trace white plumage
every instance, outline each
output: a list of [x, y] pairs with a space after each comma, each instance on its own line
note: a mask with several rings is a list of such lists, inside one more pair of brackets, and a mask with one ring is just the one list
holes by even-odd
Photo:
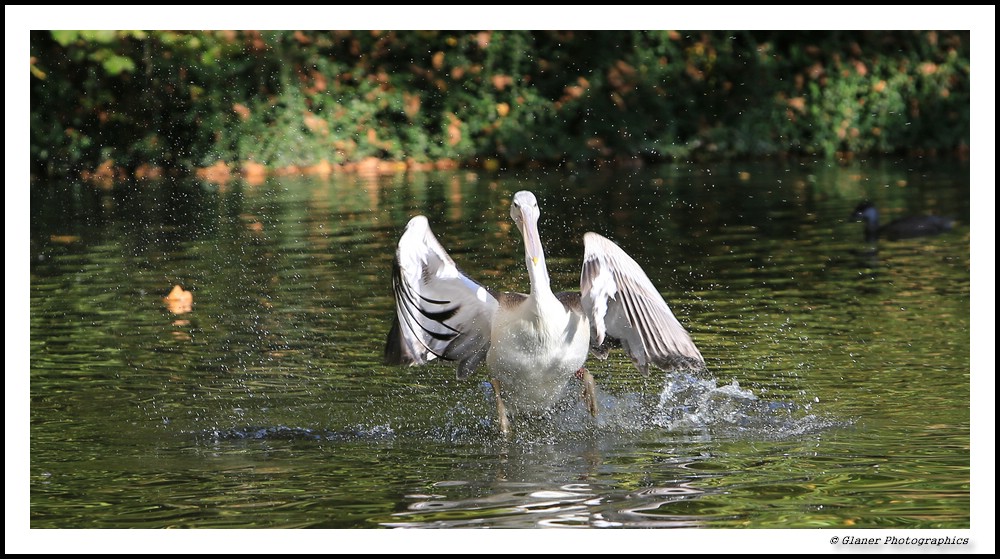
[[552, 405], [575, 375], [584, 382], [584, 398], [592, 414], [597, 413], [593, 379], [583, 366], [589, 349], [603, 359], [611, 342], [618, 339], [638, 369], [646, 375], [650, 363], [665, 370], [704, 367], [701, 354], [639, 265], [615, 244], [596, 233], [586, 233], [580, 292], [552, 293], [538, 229], [539, 208], [533, 194], [524, 190], [513, 195], [510, 214], [523, 236], [531, 290], [529, 294], [493, 292], [461, 273], [432, 233], [425, 216], [412, 217], [398, 244], [393, 274], [396, 314], [385, 348], [386, 363], [420, 365], [437, 358], [458, 362], [458, 378], [467, 378], [485, 360], [496, 395], [500, 427], [505, 433], [509, 427], [505, 402], [516, 412], [543, 410]]

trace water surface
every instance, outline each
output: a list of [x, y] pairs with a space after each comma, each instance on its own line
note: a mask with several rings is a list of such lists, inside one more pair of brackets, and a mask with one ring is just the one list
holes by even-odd
[[[667, 166], [635, 170], [417, 174], [386, 177], [276, 178], [257, 186], [235, 183], [222, 187], [179, 181], [126, 185], [107, 191], [76, 183], [32, 186], [30, 272], [30, 524], [32, 528], [301, 527], [342, 528], [447, 527], [970, 528], [970, 290], [969, 175], [967, 163], [903, 159], [837, 165], [805, 162]], [[642, 265], [707, 359], [707, 373], [640, 375], [619, 350], [606, 362], [591, 361], [603, 414], [593, 422], [573, 400], [543, 420], [518, 421], [510, 439], [499, 436], [485, 373], [460, 382], [447, 364], [418, 368], [384, 367], [380, 357], [392, 314], [390, 274], [394, 246], [408, 218], [422, 212], [463, 271], [495, 289], [528, 289], [520, 239], [507, 214], [510, 195], [521, 188], [535, 191], [541, 206], [540, 232], [556, 289], [578, 287], [583, 231], [594, 230], [616, 241]], [[930, 212], [957, 217], [957, 230], [938, 237], [865, 244], [860, 225], [846, 219], [858, 200], [873, 199], [887, 218]], [[163, 300], [176, 284], [191, 292], [191, 312], [178, 313]]]

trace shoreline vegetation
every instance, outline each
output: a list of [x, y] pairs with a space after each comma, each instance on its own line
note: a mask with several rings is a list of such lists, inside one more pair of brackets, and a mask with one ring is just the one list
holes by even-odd
[[461, 168], [491, 171], [527, 167], [585, 167], [632, 166], [679, 160], [815, 157], [844, 160], [860, 155], [968, 155], [970, 135], [970, 52], [968, 31], [743, 31], [737, 32], [641, 31], [281, 31], [62, 31], [31, 31], [31, 169], [33, 178], [71, 177], [106, 186], [122, 181], [192, 174], [208, 182], [223, 183], [238, 177], [253, 184], [273, 175], [389, 174]]

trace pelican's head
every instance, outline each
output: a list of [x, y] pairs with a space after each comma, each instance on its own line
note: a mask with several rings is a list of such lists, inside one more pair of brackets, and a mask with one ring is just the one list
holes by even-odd
[[514, 196], [511, 203], [510, 215], [524, 237], [526, 255], [532, 264], [537, 266], [542, 259], [543, 254], [537, 226], [537, 222], [540, 214], [537, 201], [534, 195], [528, 191], [519, 191]]

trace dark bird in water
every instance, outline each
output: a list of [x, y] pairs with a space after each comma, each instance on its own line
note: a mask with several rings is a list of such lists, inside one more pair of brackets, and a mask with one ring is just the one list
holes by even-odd
[[872, 242], [881, 237], [891, 240], [936, 235], [952, 229], [954, 223], [952, 219], [939, 216], [911, 216], [898, 219], [884, 225], [879, 226], [879, 212], [871, 202], [866, 201], [858, 205], [851, 216], [854, 221], [864, 221], [865, 241]]
[[458, 362], [457, 378], [468, 378], [483, 362], [487, 366], [495, 394], [500, 430], [508, 432], [507, 403], [515, 410], [529, 412], [547, 409], [575, 376], [583, 382], [583, 398], [591, 415], [597, 415], [594, 379], [584, 366], [589, 351], [599, 358], [606, 358], [611, 341], [617, 340], [641, 372], [647, 375], [650, 365], [666, 370], [705, 368], [701, 353], [638, 263], [611, 241], [593, 232], [584, 234], [584, 253], [579, 292], [553, 292], [538, 227], [540, 212], [535, 195], [525, 190], [514, 194], [509, 213], [523, 237], [525, 258], [531, 290], [526, 294], [493, 291], [463, 274], [433, 234], [425, 216], [412, 217], [398, 243], [393, 274], [396, 316], [386, 342], [385, 357], [386, 363], [421, 365], [437, 358]]

